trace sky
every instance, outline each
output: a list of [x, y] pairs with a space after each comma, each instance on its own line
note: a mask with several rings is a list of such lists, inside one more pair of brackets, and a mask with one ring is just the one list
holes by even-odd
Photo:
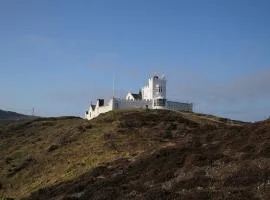
[[44, 1], [28, 0], [0, 0], [0, 109], [10, 110], [30, 115], [34, 106], [36, 115], [43, 116], [55, 116], [70, 115], [83, 116], [91, 101], [95, 103], [97, 98], [110, 98], [113, 93], [113, 79], [115, 75], [115, 94], [120, 97], [129, 91], [136, 92], [147, 83], [147, 78], [156, 73], [166, 75], [168, 81], [167, 86], [167, 99], [194, 103], [194, 111], [247, 121], [254, 121], [263, 120], [270, 115], [270, 0], [264, 0], [105, 0], [77, 0], [48, 0]]

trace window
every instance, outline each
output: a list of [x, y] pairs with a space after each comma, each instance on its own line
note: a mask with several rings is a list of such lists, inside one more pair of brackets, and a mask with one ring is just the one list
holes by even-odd
[[160, 94], [162, 91], [162, 86], [157, 85], [157, 89]]
[[165, 106], [166, 102], [166, 99], [155, 99], [154, 102], [154, 106]]

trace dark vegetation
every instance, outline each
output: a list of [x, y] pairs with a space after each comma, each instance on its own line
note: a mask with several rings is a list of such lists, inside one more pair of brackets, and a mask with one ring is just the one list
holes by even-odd
[[62, 118], [42, 118], [30, 121], [11, 123], [0, 126], [0, 148], [1, 152], [0, 167], [0, 197], [16, 197], [28, 199], [125, 199], [270, 199], [270, 120], [251, 124], [211, 116], [192, 113], [181, 113], [166, 111], [154, 111], [134, 110], [132, 111], [120, 111], [108, 113], [90, 121], [70, 117]]
[[0, 110], [0, 123], [3, 123], [5, 121], [20, 120], [28, 119], [32, 119], [35, 118], [35, 117], [27, 115], [20, 114], [15, 112]]

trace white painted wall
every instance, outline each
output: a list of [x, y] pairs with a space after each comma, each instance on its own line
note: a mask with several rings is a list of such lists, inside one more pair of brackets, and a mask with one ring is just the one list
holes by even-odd
[[86, 114], [86, 118], [89, 120], [94, 118], [98, 116], [102, 113], [105, 113], [110, 111], [113, 110], [113, 99], [111, 99], [108, 104], [103, 106], [99, 106], [98, 101], [97, 101], [96, 105], [95, 110], [92, 110], [92, 109], [91, 105], [88, 111], [88, 114]]
[[166, 99], [166, 79], [163, 75], [163, 77], [158, 76], [154, 76], [148, 79], [148, 85], [144, 86], [142, 89], [142, 99], [149, 100], [151, 100], [157, 98], [162, 98]]
[[137, 108], [146, 108], [147, 105], [149, 107], [147, 108], [152, 108], [152, 101], [150, 100], [133, 100], [119, 99], [115, 99], [115, 109], [120, 109]]
[[165, 77], [161, 77], [155, 76], [151, 78], [152, 90], [152, 99], [161, 98], [166, 99], [166, 81]]
[[147, 100], [151, 100], [152, 99], [150, 89], [148, 85], [142, 88], [142, 99]]
[[130, 93], [132, 92], [129, 92], [126, 97], [126, 100], [135, 100], [132, 94]]
[[98, 101], [94, 110], [93, 111], [91, 105], [88, 111], [88, 114], [85, 114], [86, 119], [90, 120], [98, 116], [102, 113], [104, 113], [108, 112], [112, 110], [118, 109], [122, 109], [139, 108], [145, 108], [148, 106], [149, 109], [153, 108], [152, 107], [152, 100], [131, 100], [116, 98], [112, 98], [107, 105], [101, 106], [98, 105]]

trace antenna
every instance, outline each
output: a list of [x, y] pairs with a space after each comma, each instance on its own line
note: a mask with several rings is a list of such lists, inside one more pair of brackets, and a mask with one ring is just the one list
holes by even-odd
[[113, 99], [115, 95], [115, 73], [113, 73]]

